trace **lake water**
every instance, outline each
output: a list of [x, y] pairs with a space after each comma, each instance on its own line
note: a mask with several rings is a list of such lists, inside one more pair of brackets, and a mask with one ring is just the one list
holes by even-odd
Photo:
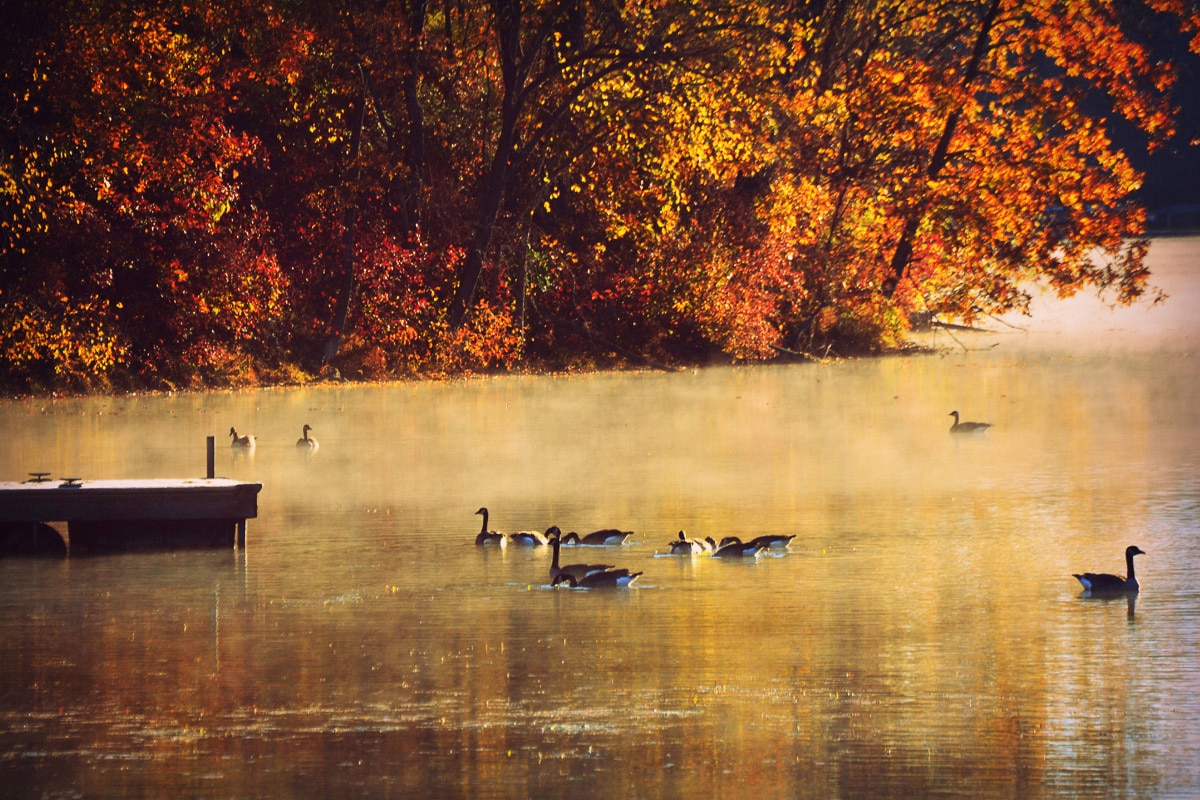
[[[851, 362], [568, 377], [510, 377], [443, 383], [0, 403], [0, 480], [21, 480], [31, 471], [99, 478], [203, 476], [205, 436], [218, 437], [217, 474], [264, 484], [245, 549], [0, 561], [0, 784], [4, 797], [212, 797], [217, 798], [766, 797], [1200, 797], [1200, 239], [1157, 240], [1150, 254], [1166, 303], [1111, 311], [1093, 298], [1037, 302], [1037, 317], [987, 333], [936, 333], [937, 354]], [[631, 589], [550, 589], [546, 550], [476, 548], [482, 505], [496, 529], [635, 530], [624, 547], [563, 549], [565, 560], [614, 563], [645, 572]], [[664, 555], [680, 528], [693, 537], [795, 533], [791, 550], [745, 562]], [[1083, 598], [1072, 572], [1124, 572], [1123, 549], [1139, 544], [1137, 603]], [[995, 426], [983, 436], [950, 436], [950, 410]], [[223, 435], [232, 425], [260, 439], [254, 455], [237, 457]], [[315, 454], [293, 446], [306, 422], [322, 445]]]

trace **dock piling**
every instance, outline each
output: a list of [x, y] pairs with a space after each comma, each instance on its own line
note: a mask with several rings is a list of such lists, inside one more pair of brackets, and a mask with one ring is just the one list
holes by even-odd
[[207, 468], [206, 477], [211, 480], [215, 478], [215, 436], [210, 435], [206, 437], [207, 451]]

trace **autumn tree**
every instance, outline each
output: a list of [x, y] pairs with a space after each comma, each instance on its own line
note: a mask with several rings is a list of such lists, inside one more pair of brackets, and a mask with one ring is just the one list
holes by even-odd
[[1138, 180], [1124, 155], [1113, 147], [1104, 118], [1093, 115], [1101, 103], [1156, 138], [1170, 129], [1164, 93], [1171, 81], [1170, 66], [1151, 62], [1144, 47], [1129, 38], [1106, 3], [1021, 3], [990, 0], [964, 3], [836, 3], [836, 23], [815, 28], [814, 53], [780, 105], [792, 121], [797, 153], [815, 154], [825, 169], [814, 170], [811, 160], [788, 163], [786, 192], [817, 197], [817, 248], [806, 253], [819, 277], [817, 294], [793, 324], [793, 341], [811, 337], [821, 315], [878, 332], [891, 328], [901, 333], [909, 311], [924, 310], [964, 317], [1025, 307], [1027, 282], [1043, 277], [1065, 294], [1085, 286], [1115, 287], [1123, 300], [1138, 297], [1146, 282], [1140, 211], [1127, 201]]
[[900, 344], [913, 313], [971, 317], [1025, 306], [1030, 282], [1045, 281], [1063, 294], [1094, 286], [1131, 301], [1147, 289], [1142, 211], [1129, 199], [1140, 179], [1111, 136], [1116, 119], [1157, 143], [1171, 131], [1172, 65], [1154, 58], [1132, 21], [1140, 13], [1157, 13], [1194, 37], [1199, 28], [1195, 6], [1180, 0], [1146, 0], [1145, 11], [1098, 0], [833, 0], [822, 2], [687, 0], [325, 2], [150, 3], [15, 4], [0, 37], [4, 111], [0, 123], [0, 380], [10, 386], [210, 384], [331, 366], [361, 377], [513, 367], [523, 358], [554, 365], [612, 357], [638, 363], [764, 358]]
[[24, 216], [45, 221], [10, 229], [2, 260], [8, 274], [4, 349], [10, 369], [52, 368], [56, 373], [85, 381], [121, 364], [150, 380], [208, 378], [246, 357], [262, 357], [262, 344], [281, 315], [282, 275], [269, 241], [273, 233], [259, 210], [241, 201], [239, 173], [257, 157], [257, 142], [231, 121], [232, 89], [237, 76], [219, 16], [179, 6], [170, 14], [118, 4], [72, 6], [46, 23], [44, 36], [23, 64], [8, 66], [8, 75], [28, 81], [11, 114], [5, 148], [11, 177], [9, 202], [24, 203]]

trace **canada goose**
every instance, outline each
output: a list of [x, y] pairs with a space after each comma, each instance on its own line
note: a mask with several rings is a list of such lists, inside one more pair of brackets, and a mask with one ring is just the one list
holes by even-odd
[[575, 545], [589, 545], [593, 546], [616, 545], [624, 544], [627, 538], [632, 535], [634, 531], [623, 531], [616, 529], [602, 529], [587, 534], [582, 537], [576, 532], [570, 532], [561, 537], [562, 546]]
[[992, 427], [991, 423], [969, 422], [959, 422], [959, 412], [953, 410], [949, 415], [953, 417], [955, 421], [950, 429], [950, 433], [959, 434], [979, 433], [986, 431], [987, 428]]
[[572, 588], [620, 587], [631, 585], [643, 572], [630, 572], [626, 570], [618, 570], [590, 573], [586, 574], [581, 578], [577, 578], [573, 575], [566, 573], [555, 576], [552, 582], [553, 587], [565, 583]]
[[254, 449], [256, 442], [256, 438], [252, 435], [239, 436], [236, 431], [232, 426], [230, 430], [230, 435], [232, 439], [232, 446], [236, 448], [243, 448]]
[[760, 543], [752, 542], [743, 543], [736, 535], [722, 538], [720, 545], [713, 554], [716, 557], [756, 557], [766, 546]]
[[478, 545], [492, 545], [501, 547], [505, 547], [508, 542], [508, 538], [505, 534], [498, 532], [487, 530], [489, 513], [487, 507], [482, 507], [474, 514], [482, 515], [483, 519], [480, 533], [477, 536], [475, 542]]
[[309, 437], [309, 433], [312, 429], [310, 425], [306, 424], [303, 427], [303, 435], [297, 442], [297, 447], [303, 447], [314, 451], [318, 449], [319, 445], [316, 439]]
[[698, 542], [687, 538], [685, 531], [680, 530], [678, 534], [678, 538], [668, 543], [672, 554], [677, 555], [693, 555], [705, 552], [705, 548]]
[[577, 579], [581, 579], [592, 573], [614, 570], [614, 565], [600, 564], [570, 564], [560, 567], [561, 530], [556, 526], [552, 526], [546, 531], [553, 550], [553, 556], [550, 571], [551, 578], [557, 578], [563, 575], [569, 575]]
[[1094, 594], [1107, 593], [1127, 593], [1138, 592], [1140, 587], [1135, 575], [1134, 562], [1134, 556], [1146, 553], [1139, 548], [1131, 545], [1126, 548], [1125, 555], [1127, 566], [1127, 577], [1123, 578], [1110, 574], [1098, 574], [1092, 573], [1074, 574], [1085, 589]]
[[514, 545], [529, 546], [544, 546], [549, 544], [550, 540], [547, 535], [537, 531], [521, 531], [509, 534], [509, 538]]
[[762, 535], [750, 540], [750, 544], [761, 544], [764, 548], [768, 548], [784, 549], [788, 548], [795, 535], [773, 534], [775, 535]]

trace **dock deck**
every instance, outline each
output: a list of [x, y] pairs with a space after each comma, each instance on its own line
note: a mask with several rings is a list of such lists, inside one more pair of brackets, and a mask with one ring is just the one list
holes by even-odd
[[0, 544], [7, 553], [42, 547], [37, 537], [49, 535], [48, 524], [66, 522], [69, 536], [63, 538], [62, 549], [74, 553], [154, 547], [184, 547], [245, 546], [246, 520], [257, 517], [257, 497], [262, 485], [220, 478], [187, 479], [93, 480], [65, 479], [0, 482]]

